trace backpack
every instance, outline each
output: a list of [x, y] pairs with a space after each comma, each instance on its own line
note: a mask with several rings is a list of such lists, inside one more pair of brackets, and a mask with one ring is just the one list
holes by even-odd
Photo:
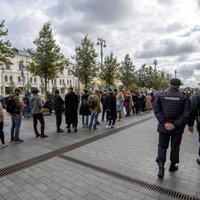
[[7, 98], [6, 103], [6, 110], [7, 112], [12, 114], [13, 113], [14, 113], [16, 106], [16, 104], [14, 98], [15, 95], [11, 95]]
[[95, 99], [90, 99], [89, 104], [89, 108], [91, 109], [95, 109], [97, 103], [96, 103]]

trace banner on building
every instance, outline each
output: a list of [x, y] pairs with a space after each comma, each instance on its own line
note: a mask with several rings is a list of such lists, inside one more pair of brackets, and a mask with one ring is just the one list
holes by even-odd
[[25, 79], [24, 74], [24, 65], [21, 61], [19, 64], [21, 74], [20, 72], [20, 80], [24, 82], [24, 77]]

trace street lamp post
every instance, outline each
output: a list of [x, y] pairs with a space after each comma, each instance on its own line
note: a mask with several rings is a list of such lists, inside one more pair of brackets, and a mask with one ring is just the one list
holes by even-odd
[[101, 38], [97, 38], [97, 45], [101, 45], [100, 46], [101, 53], [100, 51], [101, 59], [101, 67], [103, 64], [103, 48], [107, 47], [106, 46], [106, 41], [105, 40]]
[[176, 79], [177, 76], [177, 70], [174, 71], [175, 77]]

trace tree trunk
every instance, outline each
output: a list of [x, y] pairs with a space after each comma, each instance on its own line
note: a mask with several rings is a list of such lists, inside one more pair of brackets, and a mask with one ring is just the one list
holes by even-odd
[[44, 88], [45, 94], [45, 103], [47, 100], [47, 78], [45, 76], [44, 82], [45, 90]]

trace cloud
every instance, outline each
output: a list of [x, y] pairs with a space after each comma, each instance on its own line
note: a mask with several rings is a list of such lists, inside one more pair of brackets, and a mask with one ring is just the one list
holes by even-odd
[[106, 24], [115, 23], [121, 21], [126, 18], [130, 16], [130, 14], [134, 11], [133, 8], [133, 4], [131, 0], [97, 0], [93, 1], [89, 0], [81, 0], [77, 1], [73, 0], [58, 0], [58, 1], [57, 5], [53, 7], [48, 9], [47, 12], [48, 14], [54, 16], [52, 17], [58, 18], [62, 17], [69, 16], [69, 14], [74, 13], [81, 15], [82, 13], [82, 21], [92, 22], [97, 23], [97, 25], [100, 23]]
[[166, 39], [160, 41], [158, 45], [156, 41], [147, 41], [147, 42], [143, 44], [143, 50], [139, 52], [137, 50], [135, 54], [134, 54], [136, 58], [152, 58], [159, 57], [174, 56], [178, 56], [196, 52], [200, 50], [199, 49], [198, 44], [197, 44], [190, 42], [178, 43], [177, 41], [168, 39]]

